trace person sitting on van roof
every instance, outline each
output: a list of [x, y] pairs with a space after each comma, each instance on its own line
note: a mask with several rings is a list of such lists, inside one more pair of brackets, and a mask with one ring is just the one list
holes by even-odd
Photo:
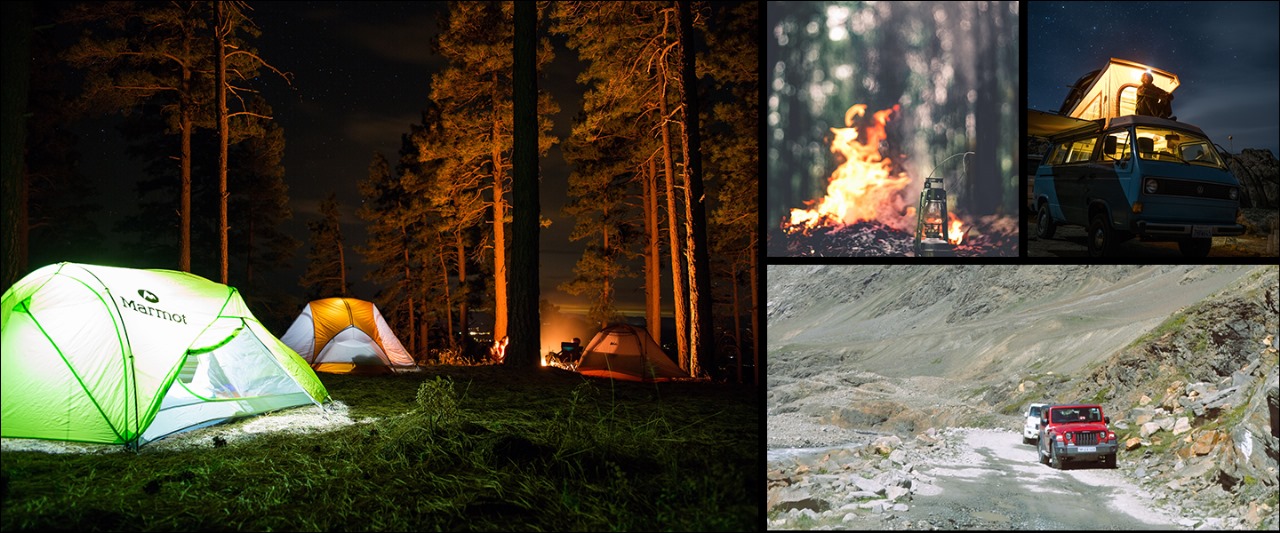
[[1153, 82], [1153, 75], [1149, 72], [1144, 72], [1141, 77], [1142, 84], [1137, 91], [1137, 99], [1135, 113], [1141, 115], [1147, 115], [1176, 120], [1176, 116], [1172, 116], [1171, 103], [1172, 95], [1157, 86]]

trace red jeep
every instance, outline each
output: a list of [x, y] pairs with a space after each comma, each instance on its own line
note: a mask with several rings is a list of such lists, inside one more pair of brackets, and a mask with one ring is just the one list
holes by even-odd
[[1115, 433], [1108, 429], [1109, 417], [1105, 416], [1100, 405], [1092, 404], [1076, 405], [1052, 405], [1042, 409], [1038, 448], [1040, 462], [1061, 469], [1066, 461], [1083, 461], [1102, 462], [1107, 468], [1116, 468], [1116, 457], [1118, 442]]

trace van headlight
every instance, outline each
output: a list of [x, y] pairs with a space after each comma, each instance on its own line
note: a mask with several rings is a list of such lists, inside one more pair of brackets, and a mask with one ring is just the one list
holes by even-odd
[[1145, 189], [1146, 193], [1151, 194], [1155, 194], [1158, 188], [1157, 181], [1153, 179], [1148, 179], [1145, 183]]
[[1234, 200], [1233, 201], [1238, 199], [1238, 188], [1231, 188], [1229, 189], [1229, 193], [1228, 195], [1230, 200]]

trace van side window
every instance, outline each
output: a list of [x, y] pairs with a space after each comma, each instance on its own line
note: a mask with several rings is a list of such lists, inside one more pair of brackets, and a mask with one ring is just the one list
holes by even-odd
[[1089, 137], [1073, 141], [1063, 162], [1070, 163], [1089, 160], [1097, 142], [1097, 138], [1093, 137]]
[[1044, 164], [1051, 166], [1061, 164], [1065, 159], [1070, 147], [1070, 143], [1058, 143], [1060, 144], [1053, 145], [1046, 161]]

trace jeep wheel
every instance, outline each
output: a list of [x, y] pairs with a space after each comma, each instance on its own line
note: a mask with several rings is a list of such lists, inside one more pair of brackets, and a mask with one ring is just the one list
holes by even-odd
[[1178, 240], [1178, 246], [1180, 251], [1184, 257], [1191, 259], [1199, 259], [1207, 257], [1212, 246], [1212, 238], [1189, 238]]
[[[1038, 444], [1037, 447], [1037, 453], [1040, 463], [1045, 465], [1049, 465], [1049, 459], [1043, 447]], [[1040, 440], [1043, 442], [1043, 439]]]
[[1038, 211], [1036, 236], [1041, 239], [1051, 239], [1054, 235], [1056, 231], [1056, 225], [1051, 216], [1046, 202], [1040, 205]]
[[1053, 468], [1060, 469], [1060, 470], [1064, 468], [1061, 458], [1057, 454], [1055, 449], [1051, 447], [1051, 453], [1049, 465]]
[[1104, 466], [1107, 468], [1113, 469], [1117, 468], [1117, 454], [1113, 453], [1108, 455], [1104, 457]]
[[1114, 255], [1116, 246], [1116, 237], [1109, 225], [1105, 214], [1100, 213], [1092, 215], [1088, 228], [1088, 252], [1091, 257], [1104, 257]]

